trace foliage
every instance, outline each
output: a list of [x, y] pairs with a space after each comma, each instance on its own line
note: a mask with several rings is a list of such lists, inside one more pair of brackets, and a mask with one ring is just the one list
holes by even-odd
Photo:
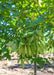
[[[40, 68], [43, 64], [42, 63], [46, 64], [45, 63], [45, 58], [43, 62], [43, 58], [41, 58], [40, 59], [39, 54], [43, 54], [44, 53], [52, 47], [53, 47], [54, 41], [53, 43], [54, 37], [53, 38], [54, 34], [54, 18], [53, 14], [54, 16], [53, 9], [53, 0], [42, 0], [41, 4], [38, 0], [14, 0], [16, 1], [12, 0], [0, 0], [0, 59], [3, 59], [1, 58], [6, 57], [10, 59], [10, 55], [9, 54], [10, 50], [10, 46], [8, 49], [7, 45], [10, 41], [15, 43], [16, 44], [16, 48], [15, 50], [19, 56], [19, 60], [21, 60], [21, 63], [24, 68], [24, 59], [28, 64], [28, 60], [33, 60], [33, 58], [36, 59], [32, 62], [36, 61], [37, 61], [37, 62], [40, 66]], [[40, 64], [39, 62], [40, 60]]]

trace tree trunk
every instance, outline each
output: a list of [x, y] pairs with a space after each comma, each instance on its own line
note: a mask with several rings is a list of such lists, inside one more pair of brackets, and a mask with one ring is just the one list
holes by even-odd
[[37, 75], [37, 65], [38, 64], [34, 63], [34, 75]]

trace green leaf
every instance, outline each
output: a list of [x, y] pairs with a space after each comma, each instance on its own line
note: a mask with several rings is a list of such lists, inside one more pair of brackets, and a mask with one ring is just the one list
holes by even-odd
[[47, 58], [44, 58], [46, 62], [44, 63], [51, 65], [51, 64]]
[[25, 61], [26, 61], [28, 65], [29, 63], [29, 62], [27, 58], [25, 56]]
[[31, 48], [29, 47], [28, 46], [29, 55], [32, 56]]
[[2, 5], [0, 5], [0, 10], [3, 11], [4, 11], [5, 7]]
[[21, 64], [24, 69], [24, 62], [22, 58], [21, 60]]
[[45, 65], [45, 62], [42, 57], [38, 57], [36, 60], [40, 67], [40, 68], [44, 67], [42, 66]]
[[8, 10], [13, 10], [11, 4], [7, 3], [6, 4], [6, 8], [10, 9]]
[[42, 17], [38, 18], [38, 19], [33, 21], [27, 28], [30, 28], [37, 25], [38, 24], [42, 23], [47, 20], [45, 19], [47, 18], [40, 18]]
[[6, 52], [3, 56], [3, 57], [7, 57], [7, 59], [11, 60], [11, 56], [7, 53]]
[[19, 57], [18, 62], [19, 63], [21, 59], [21, 57]]
[[31, 64], [34, 63], [34, 59], [31, 59]]
[[0, 14], [0, 21], [3, 21], [3, 16], [4, 15]]

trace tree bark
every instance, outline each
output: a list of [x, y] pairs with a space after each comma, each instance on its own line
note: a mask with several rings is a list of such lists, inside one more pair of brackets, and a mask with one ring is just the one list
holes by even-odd
[[37, 75], [37, 63], [34, 63], [34, 75]]

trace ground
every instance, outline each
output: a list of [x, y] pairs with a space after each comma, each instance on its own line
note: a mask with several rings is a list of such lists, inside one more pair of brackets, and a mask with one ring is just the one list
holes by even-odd
[[[16, 58], [15, 54], [12, 55], [12, 60], [10, 61], [5, 59], [1, 60], [0, 61], [0, 75], [35, 75], [33, 73], [34, 65], [28, 64], [25, 62], [25, 66], [24, 69], [22, 68], [20, 62], [18, 65], [17, 60], [17, 56]], [[54, 67], [46, 64], [46, 66], [45, 64], [41, 70], [39, 67], [39, 65], [37, 65], [37, 75], [54, 75], [54, 70], [53, 72]]]

